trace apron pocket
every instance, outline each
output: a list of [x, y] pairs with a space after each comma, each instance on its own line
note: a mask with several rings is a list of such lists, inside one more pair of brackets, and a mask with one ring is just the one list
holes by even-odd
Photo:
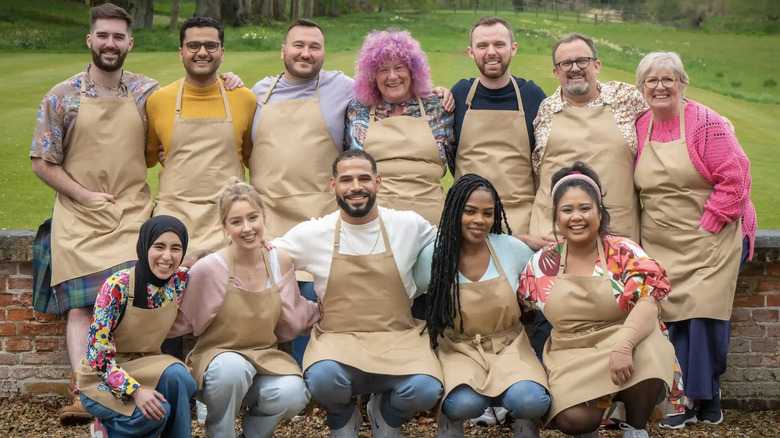
[[118, 207], [113, 203], [101, 197], [88, 199], [83, 205], [62, 195], [62, 203], [68, 211], [69, 220], [67, 220], [69, 232], [75, 236], [86, 236], [94, 234], [106, 234], [112, 232], [118, 227], [120, 215]]

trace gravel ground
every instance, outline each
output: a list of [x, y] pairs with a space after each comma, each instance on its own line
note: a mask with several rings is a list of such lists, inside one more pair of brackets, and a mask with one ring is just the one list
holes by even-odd
[[[68, 402], [64, 399], [34, 400], [21, 396], [0, 399], [0, 438], [45, 437], [89, 437], [88, 426], [81, 426], [65, 428], [59, 425], [56, 413], [60, 406]], [[699, 438], [780, 438], [780, 411], [745, 412], [726, 410], [724, 422], [717, 426], [693, 425], [679, 431], [669, 431], [658, 428], [657, 423], [651, 424], [650, 437]], [[312, 438], [329, 436], [323, 411], [315, 408], [313, 413], [299, 422], [286, 421], [276, 430], [275, 438]], [[436, 437], [435, 419], [429, 415], [421, 415], [403, 426], [404, 436], [409, 438]], [[467, 437], [511, 438], [512, 430], [510, 425], [487, 427], [467, 427], [465, 433]], [[370, 425], [364, 421], [360, 431], [360, 438], [371, 437]], [[193, 422], [193, 438], [204, 438], [204, 430]], [[558, 432], [544, 430], [540, 436], [547, 438], [566, 437]], [[621, 437], [621, 432], [601, 430], [600, 437]]]

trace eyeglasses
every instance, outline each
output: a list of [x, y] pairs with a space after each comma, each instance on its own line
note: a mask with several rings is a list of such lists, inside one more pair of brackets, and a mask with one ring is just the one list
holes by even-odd
[[191, 53], [195, 53], [199, 52], [201, 47], [205, 47], [206, 51], [209, 53], [213, 53], [217, 51], [220, 47], [220, 43], [215, 41], [208, 41], [204, 42], [196, 41], [191, 41], [184, 44]]
[[558, 68], [565, 72], [571, 71], [575, 62], [579, 69], [585, 69], [589, 66], [591, 61], [595, 61], [597, 59], [593, 57], [582, 57], [575, 60], [570, 60], [562, 61], [554, 65]]
[[665, 88], [671, 88], [677, 83], [678, 79], [670, 77], [665, 77], [661, 78], [649, 77], [644, 82], [645, 87], [649, 89], [653, 89], [657, 87], [659, 83], [662, 83]]

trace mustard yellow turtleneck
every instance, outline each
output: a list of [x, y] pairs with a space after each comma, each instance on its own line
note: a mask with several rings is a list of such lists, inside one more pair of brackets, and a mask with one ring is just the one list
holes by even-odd
[[[158, 162], [158, 151], [161, 143], [168, 157], [172, 138], [177, 94], [181, 79], [151, 94], [146, 104], [146, 114], [148, 122], [146, 161], [148, 167], [154, 167]], [[227, 97], [233, 121], [237, 155], [246, 166], [252, 151], [251, 129], [257, 102], [256, 97], [249, 88], [239, 88], [232, 91], [227, 91]], [[181, 118], [213, 118], [226, 116], [218, 82], [202, 88], [193, 86], [185, 82], [183, 89]]]

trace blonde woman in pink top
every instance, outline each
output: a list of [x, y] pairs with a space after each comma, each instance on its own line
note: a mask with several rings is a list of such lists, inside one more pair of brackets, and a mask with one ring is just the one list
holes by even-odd
[[304, 408], [310, 397], [297, 364], [291, 356], [277, 349], [277, 343], [291, 340], [300, 334], [306, 333], [321, 317], [316, 304], [301, 297], [295, 278], [295, 270], [288, 254], [280, 249], [266, 250], [263, 239], [265, 224], [263, 204], [256, 189], [232, 177], [231, 184], [224, 190], [220, 203], [221, 223], [230, 243], [227, 247], [209, 255], [197, 262], [190, 270], [188, 286], [169, 337], [192, 332], [199, 339], [186, 361], [201, 390], [198, 397], [207, 406], [206, 437], [235, 437], [235, 419], [244, 407], [242, 426], [244, 436], [271, 438], [278, 422], [292, 417]]
[[672, 289], [662, 311], [662, 319], [666, 324], [682, 370], [684, 391], [688, 398], [684, 411], [663, 420], [660, 427], [679, 429], [690, 423], [719, 424], [722, 420], [719, 377], [725, 371], [729, 340], [731, 311], [738, 273], [743, 262], [752, 256], [756, 226], [756, 213], [750, 198], [750, 163], [730, 127], [715, 111], [683, 96], [689, 80], [679, 56], [671, 51], [647, 54], [636, 70], [637, 87], [651, 108], [636, 121], [639, 144], [634, 179], [643, 207], [641, 219], [641, 243], [644, 250], [667, 268]]

